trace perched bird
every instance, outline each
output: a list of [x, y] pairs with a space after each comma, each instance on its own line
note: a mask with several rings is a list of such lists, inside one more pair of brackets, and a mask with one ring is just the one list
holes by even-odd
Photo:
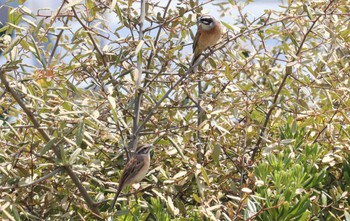
[[119, 181], [119, 184], [117, 192], [110, 207], [110, 210], [113, 210], [114, 207], [117, 199], [120, 193], [123, 189], [125, 187], [128, 185], [132, 185], [132, 184], [140, 182], [146, 175], [149, 169], [150, 165], [150, 150], [152, 146], [153, 145], [142, 145], [137, 148], [137, 149], [126, 165], [124, 169], [121, 177]]
[[223, 29], [220, 21], [217, 20], [213, 17], [209, 15], [204, 15], [199, 18], [197, 22], [198, 28], [194, 41], [193, 46], [193, 53], [194, 53], [191, 64], [193, 65], [198, 58], [200, 57], [201, 53], [209, 47], [210, 47], [214, 45], [220, 40], [222, 33]]

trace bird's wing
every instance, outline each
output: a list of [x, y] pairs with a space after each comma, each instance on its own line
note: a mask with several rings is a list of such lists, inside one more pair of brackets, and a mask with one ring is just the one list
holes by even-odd
[[196, 33], [192, 47], [193, 47], [193, 52], [194, 54], [197, 47], [199, 37], [200, 39], [201, 32], [197, 31], [197, 33]]
[[193, 57], [191, 63], [192, 66], [195, 62], [200, 56], [201, 52], [198, 47], [198, 42], [201, 35], [201, 32], [199, 31], [197, 31], [193, 44]]
[[144, 165], [144, 159], [143, 161], [141, 156], [135, 155], [129, 160], [125, 167], [122, 175], [119, 181], [118, 191], [117, 192], [113, 200], [111, 205], [110, 210], [111, 211], [113, 210], [118, 197], [125, 185], [130, 184], [132, 184], [129, 182], [133, 180], [130, 178], [134, 177], [137, 172], [141, 170], [141, 169]]
[[126, 185], [124, 184], [130, 184], [126, 181], [130, 181], [130, 177], [132, 177], [143, 167], [144, 163], [144, 162], [141, 157], [136, 155], [137, 156], [132, 157], [126, 165], [121, 178], [120, 180], [120, 184]]

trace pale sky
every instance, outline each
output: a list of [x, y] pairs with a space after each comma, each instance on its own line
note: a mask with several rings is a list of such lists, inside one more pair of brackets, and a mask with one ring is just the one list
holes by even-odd
[[[265, 9], [276, 10], [282, 10], [279, 6], [283, 3], [279, 0], [271, 0], [267, 1], [263, 0], [258, 0], [253, 2], [246, 6], [244, 11], [248, 13], [250, 18], [257, 17], [263, 14]], [[41, 9], [40, 14], [49, 14], [53, 11], [56, 11], [61, 4], [62, 1], [38, 0], [27, 0], [24, 5], [26, 7], [36, 16], [38, 9]], [[214, 17], [219, 17], [218, 8], [214, 3], [219, 1], [213, 1], [214, 4], [208, 4], [203, 7], [203, 14], [211, 13]], [[235, 15], [239, 15], [235, 7], [231, 9], [230, 14], [232, 14], [225, 17], [220, 17], [219, 19], [227, 23], [232, 23], [232, 19], [234, 19]], [[5, 15], [7, 14], [6, 11], [0, 9], [0, 19], [4, 19]], [[110, 29], [113, 30], [117, 27], [117, 23], [110, 22]], [[106, 14], [107, 19], [113, 22], [113, 18], [108, 18], [116, 15], [112, 12], [111, 15]], [[0, 58], [0, 66], [5, 62], [2, 56]], [[77, 22], [77, 25], [72, 27], [73, 30], [81, 27]], [[0, 0], [0, 5], [4, 4], [8, 0]], [[161, 0], [159, 1], [165, 4], [169, 1]], [[178, 1], [173, 1], [174, 8]], [[11, 5], [15, 5], [12, 2]], [[199, 2], [204, 2], [203, 0]], [[194, 26], [190, 28], [195, 28]]]

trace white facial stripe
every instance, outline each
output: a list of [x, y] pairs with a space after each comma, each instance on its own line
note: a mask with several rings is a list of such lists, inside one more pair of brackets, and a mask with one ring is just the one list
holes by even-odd
[[213, 19], [211, 18], [201, 18], [200, 21], [202, 23], [208, 25], [212, 23], [213, 21]]
[[145, 154], [148, 153], [148, 152], [152, 146], [153, 145], [144, 145], [146, 146], [138, 147], [140, 148], [136, 151], [141, 154]]
[[206, 25], [202, 23], [200, 24], [202, 29], [206, 31], [208, 31], [214, 28], [212, 27], [215, 25]]

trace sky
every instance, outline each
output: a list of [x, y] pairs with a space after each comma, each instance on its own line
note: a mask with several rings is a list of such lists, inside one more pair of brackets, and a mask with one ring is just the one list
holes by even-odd
[[[258, 17], [263, 14], [265, 9], [276, 10], [281, 10], [280, 6], [284, 1], [276, 0], [267, 0], [269, 1], [261, 0], [256, 0], [245, 7], [244, 12], [248, 13], [250, 18]], [[56, 11], [61, 4], [62, 1], [38, 0], [27, 0], [24, 5], [26, 7], [34, 14], [37, 14], [39, 9], [41, 9], [40, 14], [49, 14], [53, 11]], [[213, 5], [219, 1], [213, 1], [214, 4], [210, 3], [211, 4], [204, 5], [203, 10], [204, 15], [209, 13], [215, 17], [219, 17], [219, 12], [217, 11], [218, 7]], [[237, 10], [234, 8], [229, 12], [233, 15], [229, 15], [219, 18], [224, 22], [231, 23], [233, 18], [238, 14]], [[6, 8], [0, 8], [0, 21], [6, 19]], [[114, 30], [118, 23], [110, 23], [111, 30]], [[4, 64], [5, 60], [1, 55], [0, 60], [0, 65]], [[166, 0], [160, 0], [160, 3], [164, 5], [169, 1]], [[0, 0], [0, 6], [8, 1], [9, 0]], [[77, 23], [75, 27], [71, 27], [74, 29], [80, 28], [80, 25]], [[178, 1], [173, 1], [174, 8]], [[13, 6], [16, 5], [13, 3], [9, 3]], [[111, 14], [110, 16], [115, 16], [115, 14]], [[110, 18], [110, 21], [113, 21], [113, 18]], [[107, 14], [106, 16], [108, 19], [109, 17]], [[200, 1], [201, 3], [206, 1]], [[245, 1], [239, 1], [243, 3]]]

